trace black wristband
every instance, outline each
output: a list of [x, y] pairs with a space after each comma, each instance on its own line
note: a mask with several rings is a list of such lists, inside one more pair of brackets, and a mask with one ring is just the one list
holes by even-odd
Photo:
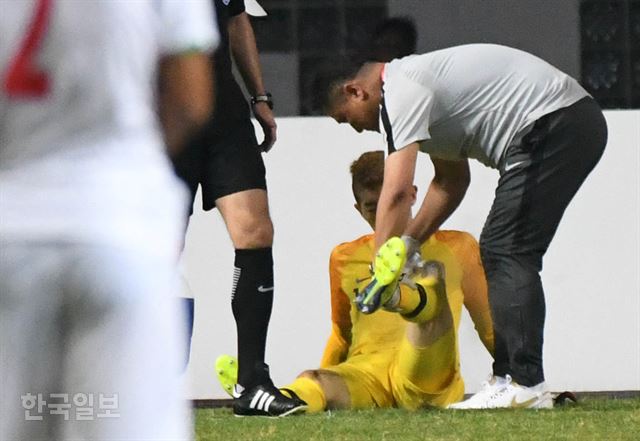
[[267, 104], [272, 111], [274, 106], [271, 93], [267, 92], [266, 93], [262, 95], [258, 95], [252, 96], [251, 95], [250, 102], [252, 106], [258, 103], [263, 102]]

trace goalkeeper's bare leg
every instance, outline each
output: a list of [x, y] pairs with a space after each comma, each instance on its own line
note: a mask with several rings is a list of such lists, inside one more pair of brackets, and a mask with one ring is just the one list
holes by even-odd
[[280, 389], [286, 394], [290, 391], [292, 391], [308, 404], [307, 412], [312, 413], [321, 412], [327, 410], [333, 410], [348, 409], [352, 408], [352, 402], [349, 390], [346, 382], [338, 373], [323, 369], [316, 369], [304, 371], [290, 384]]

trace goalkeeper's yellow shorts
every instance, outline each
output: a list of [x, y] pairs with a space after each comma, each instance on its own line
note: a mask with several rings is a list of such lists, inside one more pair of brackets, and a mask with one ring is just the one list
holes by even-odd
[[378, 407], [399, 407], [413, 410], [425, 407], [442, 407], [461, 400], [464, 394], [464, 383], [460, 374], [455, 331], [452, 329], [432, 345], [422, 348], [416, 348], [405, 337], [397, 351], [375, 354], [357, 355], [340, 364], [322, 369], [336, 373], [346, 382], [351, 398], [351, 407], [355, 409]]

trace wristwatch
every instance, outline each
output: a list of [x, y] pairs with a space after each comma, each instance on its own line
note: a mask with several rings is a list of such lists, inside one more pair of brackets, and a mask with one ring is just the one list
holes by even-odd
[[267, 104], [272, 111], [274, 106], [271, 93], [267, 92], [265, 94], [252, 96], [251, 95], [250, 102], [252, 106], [258, 103], [263, 102]]

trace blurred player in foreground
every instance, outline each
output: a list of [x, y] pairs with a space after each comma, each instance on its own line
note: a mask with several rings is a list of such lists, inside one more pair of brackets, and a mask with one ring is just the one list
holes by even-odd
[[[464, 393], [464, 383], [460, 373], [457, 334], [462, 304], [467, 308], [483, 343], [489, 352], [493, 352], [493, 338], [486, 283], [480, 260], [478, 244], [470, 234], [454, 231], [439, 231], [421, 246], [422, 256], [427, 262], [420, 272], [404, 280], [385, 307], [371, 315], [362, 313], [355, 305], [355, 297], [371, 280], [370, 264], [374, 254], [374, 235], [370, 234], [334, 248], [330, 261], [332, 331], [323, 355], [320, 369], [305, 371], [292, 383], [282, 389], [284, 393], [295, 394], [309, 404], [308, 412], [336, 409], [387, 407], [414, 409], [432, 406], [441, 407], [460, 400]], [[351, 165], [352, 185], [356, 209], [373, 229], [376, 224], [376, 210], [384, 174], [384, 154], [379, 151], [365, 153]], [[222, 356], [216, 366], [224, 388], [229, 391], [234, 380], [233, 358]]]
[[[104, 1], [32, 0], [3, 2], [0, 23], [0, 237], [0, 439], [5, 440], [160, 440], [190, 439], [190, 417], [177, 376], [184, 337], [179, 331], [175, 266], [182, 235], [186, 191], [174, 175], [164, 147], [175, 154], [212, 111], [209, 53], [219, 41], [209, 0], [120, 2]], [[163, 134], [159, 129], [156, 100], [159, 105]], [[160, 94], [153, 90], [159, 73]]]
[[[468, 161], [471, 157], [500, 172], [495, 198], [480, 239], [482, 261], [486, 272], [496, 345], [492, 379], [470, 400], [452, 407], [462, 409], [529, 407], [552, 407], [552, 401], [545, 382], [543, 363], [545, 300], [540, 274], [543, 259], [566, 208], [603, 153], [607, 138], [606, 122], [599, 106], [575, 80], [539, 58], [519, 50], [494, 44], [469, 44], [396, 59], [388, 63], [366, 63], [356, 72], [335, 81], [327, 94], [324, 110], [339, 123], [348, 123], [357, 131], [380, 131], [388, 149], [383, 187], [378, 205], [375, 246], [383, 265], [376, 265], [375, 283], [368, 287], [361, 303], [366, 309], [375, 309], [390, 294], [405, 268], [389, 264], [396, 250], [411, 262], [420, 244], [433, 235], [461, 203], [471, 179]], [[411, 214], [412, 191], [418, 152], [429, 154], [434, 167], [434, 175], [422, 204], [414, 218]]]

